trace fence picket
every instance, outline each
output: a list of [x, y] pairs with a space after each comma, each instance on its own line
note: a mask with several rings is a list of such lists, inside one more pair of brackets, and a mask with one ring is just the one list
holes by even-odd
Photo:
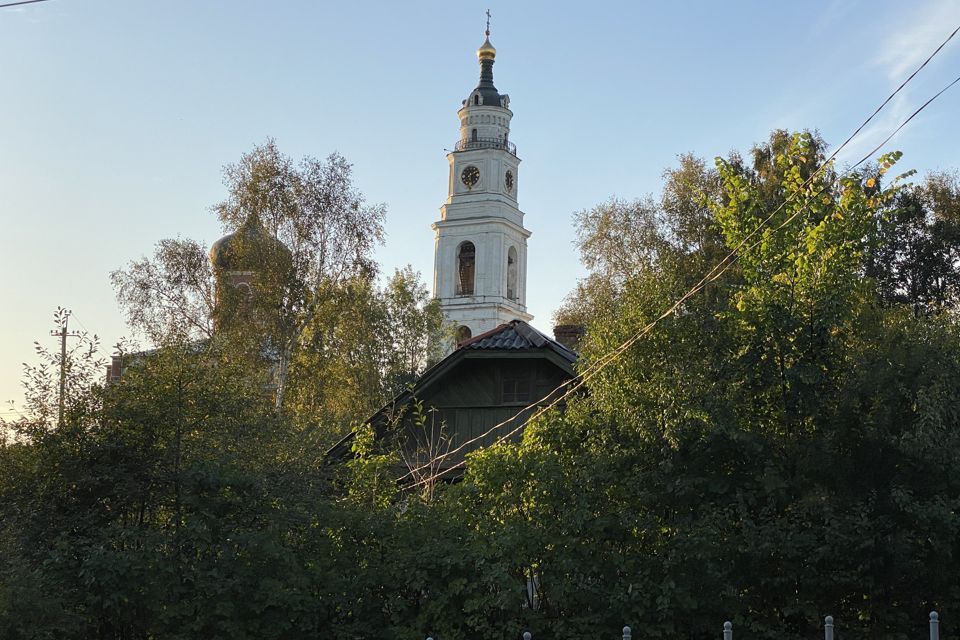
[[[934, 610], [929, 613], [929, 640], [940, 640], [939, 623], [939, 616], [938, 612]], [[824, 617], [824, 640], [834, 640], [835, 625], [833, 616], [828, 615]], [[733, 640], [733, 629], [732, 622], [728, 620], [723, 623], [723, 640]], [[632, 640], [632, 631], [630, 626], [624, 626], [622, 629], [622, 640]], [[532, 640], [533, 638], [531, 631], [524, 631], [522, 635], [522, 640]], [[425, 640], [434, 640], [432, 636], [428, 636]]]

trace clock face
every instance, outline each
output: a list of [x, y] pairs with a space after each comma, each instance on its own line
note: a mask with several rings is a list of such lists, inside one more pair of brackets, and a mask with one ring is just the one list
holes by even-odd
[[475, 166], [471, 165], [464, 168], [461, 174], [461, 180], [470, 190], [478, 183], [480, 176], [480, 170]]
[[505, 185], [508, 192], [512, 192], [514, 185], [514, 176], [511, 170], [507, 170], [505, 176]]

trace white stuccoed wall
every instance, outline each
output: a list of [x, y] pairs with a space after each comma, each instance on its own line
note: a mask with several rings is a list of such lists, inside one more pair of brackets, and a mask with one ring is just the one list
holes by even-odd
[[[443, 308], [447, 320], [458, 326], [466, 326], [474, 336], [515, 319], [529, 321], [533, 318], [526, 310], [526, 286], [527, 240], [531, 234], [523, 225], [524, 213], [518, 208], [519, 160], [510, 150], [509, 135], [513, 113], [509, 108], [509, 97], [494, 89], [492, 73], [495, 51], [489, 43], [489, 37], [477, 53], [481, 68], [480, 83], [468, 96], [457, 113], [459, 121], [459, 142], [454, 151], [448, 154], [448, 196], [441, 208], [441, 219], [432, 225], [435, 232], [435, 258], [433, 292]], [[469, 240], [476, 248], [474, 288], [472, 295], [458, 295], [458, 248]], [[508, 253], [511, 247], [516, 250], [516, 288], [513, 298], [508, 297]], [[479, 171], [479, 180], [473, 185], [464, 184], [461, 178], [464, 168], [473, 166]], [[513, 175], [513, 185], [507, 186], [507, 171]], [[485, 95], [498, 104], [483, 104]]]
[[[466, 325], [474, 336], [515, 319], [529, 321], [533, 318], [526, 310], [526, 285], [527, 239], [531, 234], [523, 225], [524, 214], [518, 207], [519, 159], [504, 148], [470, 148], [449, 153], [448, 197], [441, 209], [441, 220], [432, 225], [436, 235], [433, 292], [440, 302], [447, 319], [458, 326]], [[488, 105], [473, 105], [473, 91], [458, 113], [460, 121], [460, 140], [471, 140], [473, 129], [477, 129], [477, 138], [501, 140], [508, 134], [513, 113], [507, 108]], [[457, 296], [458, 273], [457, 250], [464, 241], [471, 241], [476, 247], [475, 286], [473, 296]], [[507, 255], [512, 245], [517, 251], [517, 289], [513, 300], [507, 298]], [[480, 180], [471, 189], [461, 181], [461, 174], [466, 166], [476, 166], [480, 173]], [[513, 185], [509, 190], [506, 183], [506, 171], [513, 173]]]

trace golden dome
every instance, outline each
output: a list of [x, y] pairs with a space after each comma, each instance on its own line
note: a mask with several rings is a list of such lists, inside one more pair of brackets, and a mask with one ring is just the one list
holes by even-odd
[[264, 228], [257, 215], [250, 215], [236, 232], [227, 235], [215, 242], [211, 247], [209, 257], [215, 271], [240, 271], [261, 269], [265, 263], [276, 263], [284, 265], [290, 262], [292, 254], [287, 246]]
[[485, 40], [483, 44], [477, 51], [477, 55], [478, 59], [482, 60], [487, 59], [491, 59], [495, 58], [496, 54], [496, 49], [491, 43], [488, 35]]

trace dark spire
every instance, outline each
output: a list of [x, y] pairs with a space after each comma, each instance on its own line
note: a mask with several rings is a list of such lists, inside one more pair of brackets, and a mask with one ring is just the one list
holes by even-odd
[[475, 91], [479, 92], [482, 98], [482, 104], [490, 106], [502, 106], [502, 99], [495, 86], [493, 80], [493, 65], [495, 61], [496, 50], [491, 43], [489, 38], [490, 34], [490, 12], [488, 8], [484, 44], [477, 50], [477, 54], [481, 67], [480, 81]]

